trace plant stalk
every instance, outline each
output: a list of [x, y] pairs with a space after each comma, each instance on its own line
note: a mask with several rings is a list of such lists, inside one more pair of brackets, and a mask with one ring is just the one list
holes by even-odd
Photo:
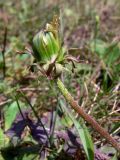
[[98, 124], [99, 123], [95, 121], [97, 120], [95, 120], [83, 110], [83, 108], [78, 105], [78, 104], [74, 99], [69, 92], [65, 87], [61, 80], [59, 78], [57, 81], [57, 85], [62, 94], [65, 98], [66, 100], [77, 113], [88, 123], [92, 126], [93, 129], [94, 127], [95, 131], [97, 131], [101, 136], [101, 137], [106, 139], [108, 143], [110, 143], [114, 148], [120, 152], [120, 145], [116, 142], [117, 141], [113, 139], [107, 131]]

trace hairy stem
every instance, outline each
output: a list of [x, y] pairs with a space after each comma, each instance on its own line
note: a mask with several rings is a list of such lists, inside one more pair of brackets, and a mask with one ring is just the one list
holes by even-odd
[[108, 143], [110, 143], [114, 148], [120, 152], [120, 146], [110, 135], [107, 131], [103, 128], [89, 115], [82, 109], [74, 99], [69, 92], [65, 87], [61, 80], [59, 79], [58, 78], [57, 83], [58, 87], [63, 95], [67, 101], [76, 112], [88, 123], [96, 130], [94, 131], [97, 131], [101, 136], [102, 137], [106, 139]]

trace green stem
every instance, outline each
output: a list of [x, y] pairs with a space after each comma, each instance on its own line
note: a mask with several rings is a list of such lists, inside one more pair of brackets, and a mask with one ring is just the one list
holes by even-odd
[[69, 92], [65, 87], [61, 80], [59, 79], [58, 78], [57, 83], [58, 87], [65, 98], [66, 100], [77, 113], [88, 123], [96, 130], [94, 131], [97, 131], [101, 136], [102, 137], [106, 139], [108, 143], [110, 143], [114, 148], [120, 152], [120, 145], [116, 142], [117, 141], [113, 139], [107, 131], [103, 128], [89, 115], [84, 111], [82, 107], [80, 107], [76, 101], [74, 99]]

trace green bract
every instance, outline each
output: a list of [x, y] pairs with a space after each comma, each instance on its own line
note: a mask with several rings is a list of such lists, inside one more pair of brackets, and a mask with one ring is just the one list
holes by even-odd
[[55, 59], [59, 61], [62, 57], [61, 55], [64, 55], [61, 53], [62, 51], [61, 47], [60, 42], [57, 37], [56, 37], [52, 31], [48, 31], [44, 30], [46, 31], [41, 31], [35, 35], [35, 37], [33, 39], [33, 52], [34, 52], [33, 54], [37, 61], [41, 63], [44, 63], [53, 62]]
[[45, 29], [40, 31], [40, 32], [35, 35], [33, 39], [33, 46], [32, 44], [33, 51], [32, 53], [39, 65], [39, 67], [38, 67], [41, 73], [49, 78], [56, 78], [60, 76], [61, 74], [65, 69], [64, 67], [65, 63], [65, 51], [64, 47], [61, 46], [61, 44], [59, 32], [59, 24], [57, 19], [55, 18], [52, 19], [54, 20], [50, 23], [47, 23]]

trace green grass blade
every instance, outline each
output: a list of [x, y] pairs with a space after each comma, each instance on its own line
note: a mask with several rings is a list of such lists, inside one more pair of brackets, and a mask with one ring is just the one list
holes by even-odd
[[66, 111], [73, 122], [77, 131], [78, 131], [79, 135], [80, 138], [83, 145], [83, 147], [84, 149], [88, 160], [94, 160], [94, 147], [91, 137], [87, 128], [84, 123], [85, 122], [80, 123], [76, 120], [72, 114], [67, 108], [64, 104], [62, 100], [60, 100], [61, 107], [63, 107], [65, 111]]

